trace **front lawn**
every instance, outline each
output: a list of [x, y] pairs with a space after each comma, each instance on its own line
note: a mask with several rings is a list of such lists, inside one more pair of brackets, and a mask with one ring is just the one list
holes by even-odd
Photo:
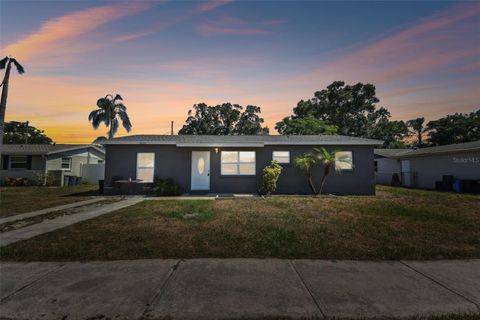
[[7, 246], [1, 250], [1, 260], [100, 260], [153, 258], [248, 257], [355, 259], [430, 259], [453, 258], [480, 258], [480, 197], [385, 187], [379, 187], [377, 197], [282, 197], [216, 200], [145, 201], [134, 206], [31, 239]]
[[78, 185], [80, 186], [58, 187], [37, 187], [33, 186], [29, 187], [0, 187], [0, 217], [5, 217], [32, 211], [66, 204], [88, 199], [90, 195], [94, 194], [99, 187], [92, 185]]

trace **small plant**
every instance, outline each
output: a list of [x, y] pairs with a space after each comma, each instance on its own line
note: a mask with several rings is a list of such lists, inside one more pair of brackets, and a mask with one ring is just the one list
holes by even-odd
[[55, 179], [53, 175], [49, 174], [47, 174], [45, 181], [45, 186], [53, 186], [55, 182]]
[[29, 183], [28, 179], [19, 177], [17, 178], [6, 178], [5, 181], [5, 185], [8, 186], [16, 187], [21, 186], [28, 186], [29, 184]]
[[175, 183], [173, 179], [169, 178], [165, 179], [159, 179], [156, 184], [154, 188], [155, 193], [159, 196], [174, 196], [179, 195], [181, 194], [180, 189], [180, 187]]
[[272, 160], [271, 164], [267, 166], [263, 169], [262, 181], [262, 185], [260, 189], [260, 194], [264, 194], [269, 195], [275, 192], [275, 191], [277, 187], [277, 182], [282, 171], [282, 166], [278, 164], [278, 162], [274, 160]]

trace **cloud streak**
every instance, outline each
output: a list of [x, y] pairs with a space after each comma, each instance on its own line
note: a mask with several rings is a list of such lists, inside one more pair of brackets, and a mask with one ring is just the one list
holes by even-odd
[[[6, 46], [1, 50], [7, 54], [17, 57], [21, 61], [29, 61], [35, 59], [41, 59], [42, 56], [54, 55], [60, 53], [63, 55], [72, 54], [78, 51], [82, 46], [74, 42], [81, 36], [87, 35], [101, 26], [120, 19], [140, 13], [152, 7], [152, 3], [148, 2], [133, 2], [90, 8], [74, 12], [57, 18], [51, 19], [42, 24], [39, 29], [16, 42]], [[83, 48], [84, 51], [89, 49]]]

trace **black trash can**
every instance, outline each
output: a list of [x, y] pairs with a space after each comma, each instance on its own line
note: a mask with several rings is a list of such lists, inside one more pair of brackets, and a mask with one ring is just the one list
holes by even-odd
[[98, 180], [99, 188], [99, 194], [104, 194], [104, 180]]

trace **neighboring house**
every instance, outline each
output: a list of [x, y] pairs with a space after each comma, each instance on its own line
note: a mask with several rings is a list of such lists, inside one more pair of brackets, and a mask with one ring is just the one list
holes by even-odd
[[398, 175], [403, 186], [427, 189], [433, 189], [438, 188], [445, 179], [452, 180], [467, 180], [471, 181], [480, 180], [480, 141], [417, 149], [375, 149], [375, 163], [377, 183], [382, 184], [391, 184], [393, 174]]
[[[218, 194], [225, 193], [257, 193], [261, 182], [263, 169], [275, 158], [284, 168], [278, 182], [277, 194], [307, 194], [311, 192], [304, 174], [292, 164], [294, 157], [310, 151], [315, 147], [322, 146], [329, 150], [341, 150], [341, 156], [346, 155], [350, 160], [350, 164], [342, 164], [342, 174], [331, 173], [324, 188], [327, 193], [343, 195], [349, 194], [364, 195], [375, 195], [375, 181], [373, 155], [374, 146], [381, 145], [383, 141], [351, 137], [331, 135], [293, 136], [246, 135], [234, 136], [185, 135], [136, 135], [116, 138], [103, 142], [106, 148], [105, 191], [115, 193], [125, 181], [140, 179], [147, 186], [152, 184], [157, 178], [171, 178], [187, 193], [201, 192]], [[319, 167], [314, 170], [314, 178], [318, 186], [324, 168]]]
[[29, 180], [33, 184], [43, 184], [44, 179], [46, 174], [51, 176], [55, 185], [64, 185], [66, 180], [66, 176], [80, 177], [84, 174], [88, 173], [85, 167], [90, 164], [96, 164], [103, 163], [105, 158], [105, 153], [102, 147], [91, 145], [57, 144], [53, 145], [43, 144], [3, 144], [1, 147], [1, 163], [0, 180], [3, 184], [7, 178], [24, 178]]

